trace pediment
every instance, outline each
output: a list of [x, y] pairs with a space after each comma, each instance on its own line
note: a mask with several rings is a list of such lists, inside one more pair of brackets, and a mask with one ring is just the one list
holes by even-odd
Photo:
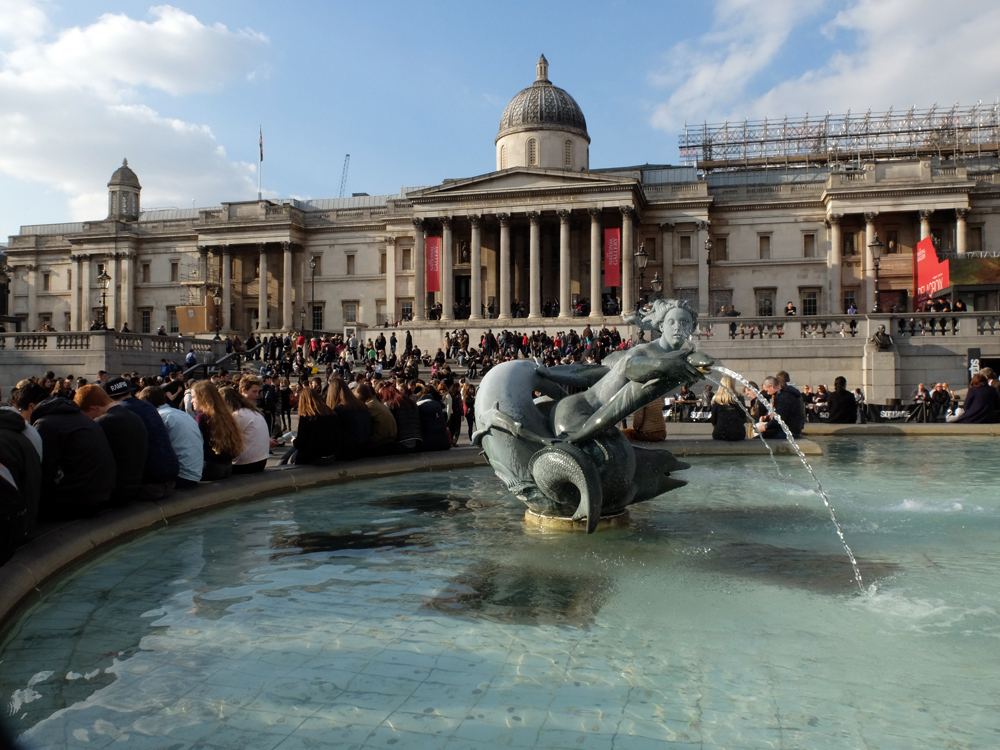
[[636, 179], [584, 173], [578, 173], [544, 169], [514, 168], [461, 180], [447, 181], [441, 185], [407, 193], [408, 199], [422, 202], [459, 197], [466, 198], [473, 195], [536, 192], [587, 190], [589, 192], [603, 188], [618, 191], [625, 187], [637, 184]]

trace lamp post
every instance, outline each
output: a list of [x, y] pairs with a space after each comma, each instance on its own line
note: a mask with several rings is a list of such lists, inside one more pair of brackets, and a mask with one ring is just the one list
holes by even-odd
[[875, 272], [875, 299], [873, 313], [881, 313], [879, 282], [879, 273], [880, 259], [884, 245], [876, 233], [873, 240], [868, 246], [871, 252], [874, 264]]
[[711, 237], [707, 237], [705, 241], [706, 264], [707, 272], [707, 283], [709, 299], [707, 302], [710, 316], [716, 313], [712, 310], [711, 299], [711, 273], [712, 257], [711, 253], [713, 245]]
[[217, 287], [213, 294], [213, 301], [215, 305], [215, 325], [216, 331], [214, 339], [215, 341], [221, 340], [220, 333], [220, 318], [219, 311], [222, 304], [221, 287]]
[[[312, 316], [312, 312], [315, 306], [315, 281], [317, 265], [317, 260], [316, 256], [311, 256], [309, 263], [309, 267], [311, 272], [311, 288], [312, 288], [310, 304], [310, 313]], [[311, 325], [310, 330], [312, 330], [312, 325], [313, 321], [311, 319]]]
[[648, 262], [649, 256], [644, 247], [644, 244], [641, 244], [638, 250], [634, 255], [635, 262], [639, 272], [637, 283], [636, 304], [638, 310], [642, 305], [641, 295], [643, 290], [644, 272]]
[[98, 280], [102, 289], [102, 321], [101, 330], [107, 330], [107, 317], [106, 296], [112, 277], [107, 273], [106, 269], [102, 269], [102, 273], [98, 276]]
[[304, 331], [304, 324], [306, 313], [306, 309], [304, 305], [300, 309], [300, 331]]
[[658, 272], [654, 274], [654, 278], [651, 280], [651, 286], [654, 293], [654, 299], [659, 299], [663, 288], [663, 281], [659, 278]]

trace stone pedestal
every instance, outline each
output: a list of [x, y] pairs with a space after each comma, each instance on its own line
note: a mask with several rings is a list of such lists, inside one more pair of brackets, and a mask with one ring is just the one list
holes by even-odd
[[[545, 532], [578, 532], [587, 533], [587, 520], [574, 521], [571, 517], [561, 517], [545, 516], [535, 513], [529, 509], [525, 512], [524, 520], [526, 524], [536, 527]], [[602, 517], [595, 530], [599, 531], [629, 525], [629, 514], [626, 509], [616, 514]]]
[[863, 390], [868, 403], [878, 405], [884, 405], [887, 399], [900, 398], [900, 381], [899, 354], [895, 346], [889, 351], [878, 351], [874, 344], [869, 341], [865, 346], [863, 358]]

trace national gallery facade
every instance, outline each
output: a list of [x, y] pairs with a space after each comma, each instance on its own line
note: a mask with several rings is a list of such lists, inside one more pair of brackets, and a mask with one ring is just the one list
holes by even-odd
[[[550, 81], [544, 56], [536, 64], [535, 80], [504, 108], [495, 140], [495, 171], [389, 195], [306, 201], [289, 199], [234, 202], [208, 208], [142, 211], [139, 176], [125, 163], [111, 176], [107, 218], [79, 223], [27, 226], [9, 240], [10, 313], [28, 330], [87, 331], [96, 320], [135, 331], [227, 332], [368, 329], [403, 320], [412, 328], [498, 327], [563, 329], [620, 318], [614, 313], [654, 294], [687, 299], [703, 315], [716, 316], [724, 304], [752, 316], [780, 315], [789, 301], [804, 315], [840, 315], [852, 306], [863, 312], [879, 302], [885, 311], [906, 311], [914, 305], [914, 244], [930, 235], [944, 254], [975, 257], [1000, 249], [1000, 190], [995, 111], [909, 113], [909, 118], [865, 123], [823, 120], [705, 127], [681, 137], [682, 166], [654, 165], [591, 169], [586, 118], [574, 98]], [[996, 286], [942, 290], [963, 297], [971, 310], [998, 309]]]

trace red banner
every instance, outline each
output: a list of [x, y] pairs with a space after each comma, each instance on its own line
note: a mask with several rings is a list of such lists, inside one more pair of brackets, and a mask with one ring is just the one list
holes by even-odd
[[612, 229], [605, 229], [604, 256], [604, 272], [605, 276], [604, 283], [605, 287], [616, 287], [620, 286], [620, 269], [621, 255], [620, 236], [621, 230], [617, 228]]
[[935, 295], [950, 284], [950, 268], [948, 260], [939, 261], [931, 238], [929, 237], [918, 242], [914, 249], [914, 310], [924, 310]]
[[441, 247], [441, 237], [427, 237], [425, 242], [426, 264], [426, 292], [441, 292], [440, 273]]

